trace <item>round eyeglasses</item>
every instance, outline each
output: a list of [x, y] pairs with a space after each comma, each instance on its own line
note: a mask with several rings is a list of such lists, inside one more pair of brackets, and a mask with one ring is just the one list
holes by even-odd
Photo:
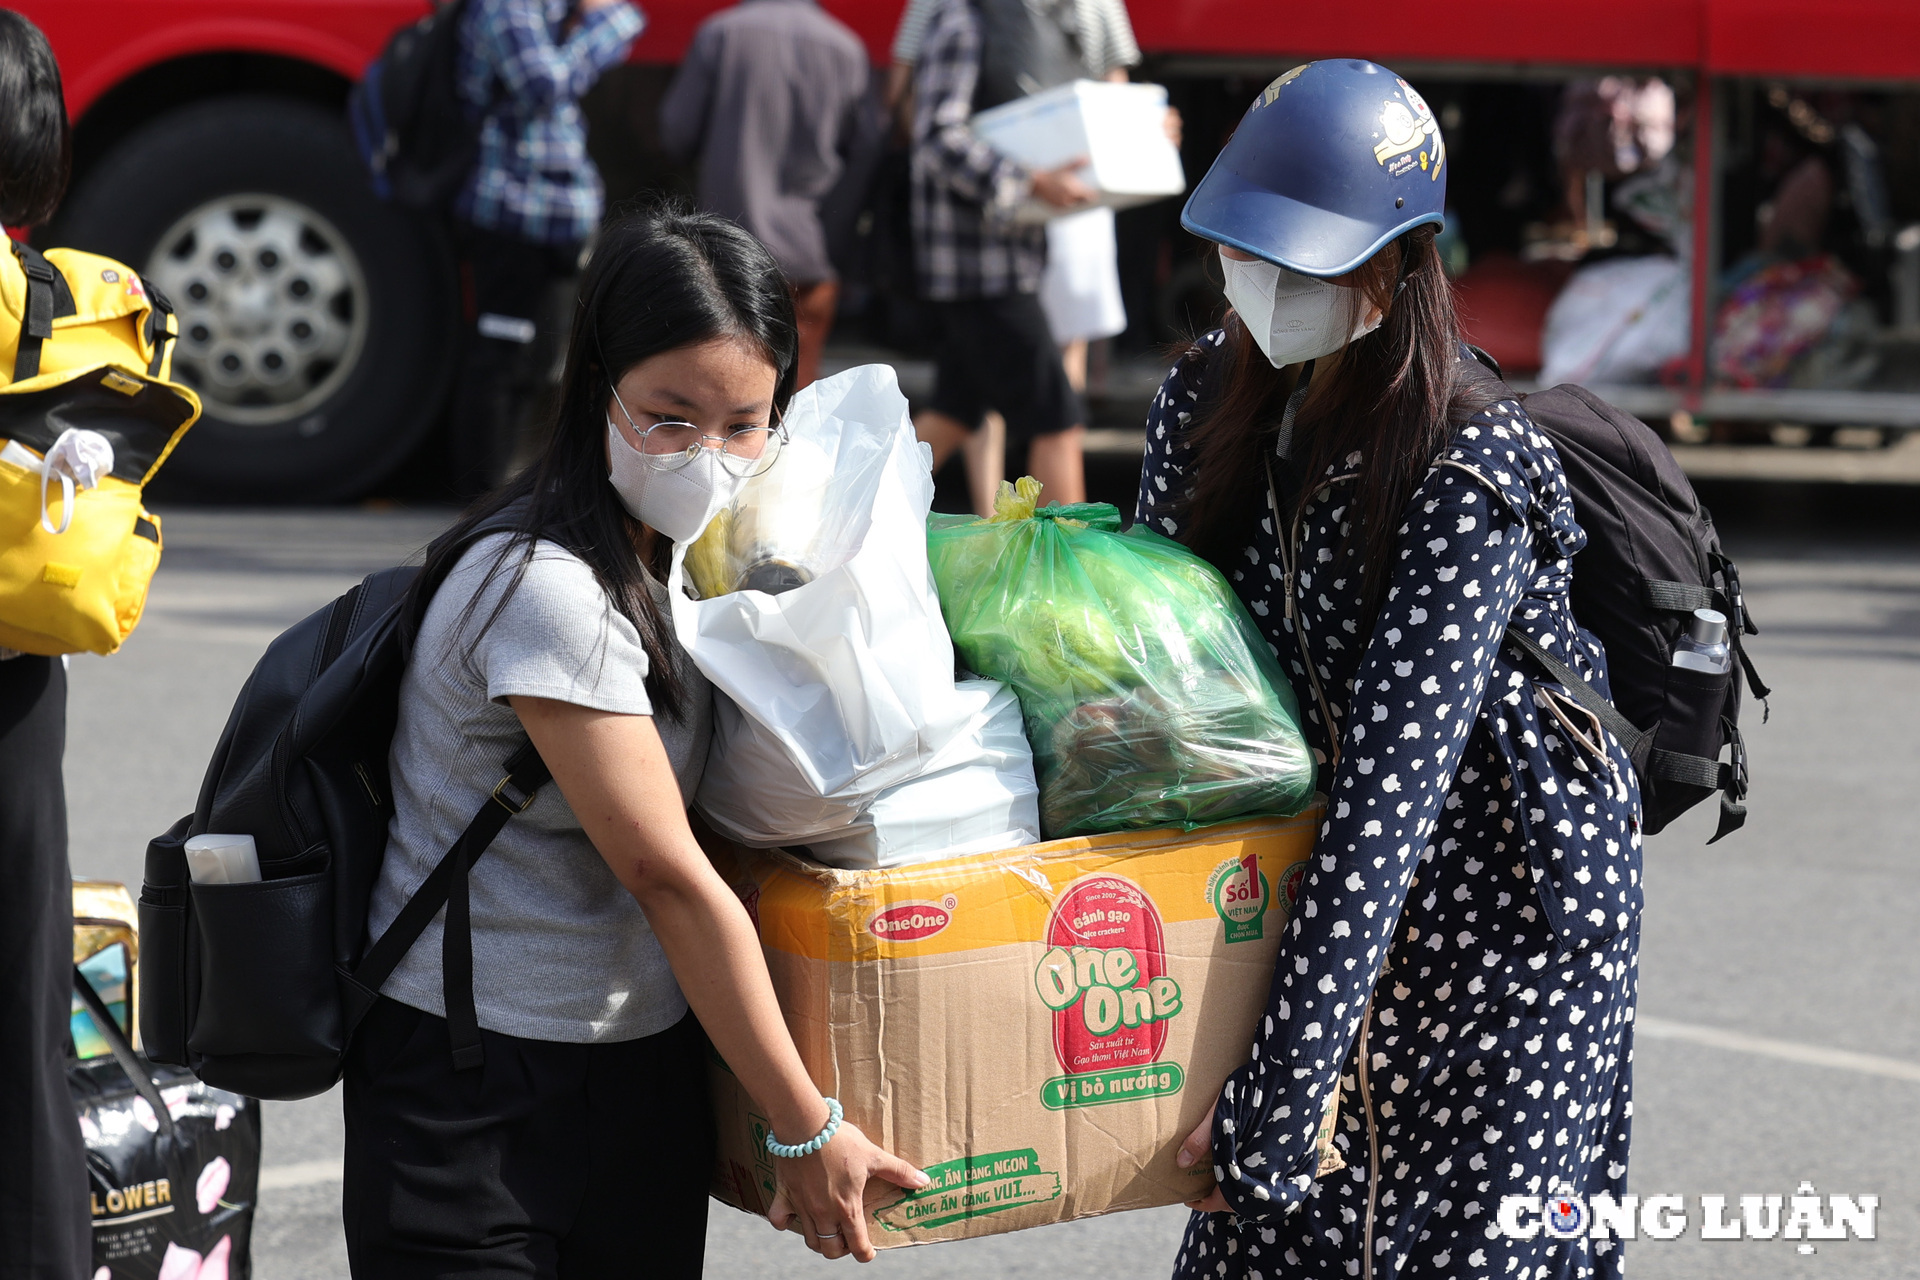
[[688, 421], [663, 420], [638, 433], [639, 451], [653, 469], [667, 471], [678, 470], [694, 462], [712, 441], [721, 466], [737, 477], [752, 478], [764, 473], [772, 466], [786, 440], [785, 425], [737, 427], [724, 435], [712, 435]]

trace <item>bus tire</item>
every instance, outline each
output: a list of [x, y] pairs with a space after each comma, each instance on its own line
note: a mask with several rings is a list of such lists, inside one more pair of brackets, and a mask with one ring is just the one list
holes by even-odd
[[122, 140], [88, 171], [61, 214], [62, 242], [124, 260], [169, 297], [182, 321], [173, 373], [201, 394], [206, 412], [166, 464], [157, 483], [161, 494], [224, 502], [336, 501], [361, 495], [384, 479], [422, 439], [440, 412], [458, 340], [458, 297], [451, 255], [441, 229], [424, 219], [375, 198], [341, 116], [309, 103], [269, 96], [233, 95], [202, 101], [164, 114]]

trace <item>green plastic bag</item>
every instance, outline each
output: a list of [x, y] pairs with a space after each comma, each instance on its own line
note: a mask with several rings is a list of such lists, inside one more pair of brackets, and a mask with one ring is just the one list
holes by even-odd
[[1119, 511], [1109, 503], [1035, 508], [1040, 486], [1030, 478], [1003, 486], [992, 518], [933, 515], [929, 521], [929, 556], [954, 648], [971, 671], [1010, 684], [1018, 694], [1040, 781], [1042, 830], [1047, 837], [1172, 826], [1191, 828], [1254, 815], [1292, 815], [1311, 799], [1316, 767], [1301, 734], [1291, 687], [1262, 637], [1220, 573], [1185, 548], [1138, 525], [1121, 533]]

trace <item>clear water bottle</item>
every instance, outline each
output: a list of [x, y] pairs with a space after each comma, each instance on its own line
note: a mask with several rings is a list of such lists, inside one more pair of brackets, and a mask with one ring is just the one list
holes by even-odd
[[1702, 608], [1693, 611], [1688, 628], [1675, 643], [1670, 665], [1711, 674], [1725, 674], [1731, 671], [1732, 658], [1728, 637], [1728, 624], [1725, 615], [1715, 610]]

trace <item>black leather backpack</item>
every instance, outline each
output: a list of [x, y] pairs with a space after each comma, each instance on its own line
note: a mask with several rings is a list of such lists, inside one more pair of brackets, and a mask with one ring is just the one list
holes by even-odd
[[[1739, 727], [1743, 680], [1758, 699], [1770, 696], [1742, 642], [1758, 632], [1744, 605], [1737, 568], [1725, 553], [1711, 519], [1667, 445], [1648, 426], [1577, 385], [1565, 384], [1522, 397], [1505, 387], [1491, 358], [1473, 349], [1485, 370], [1463, 359], [1461, 369], [1502, 397], [1520, 400], [1532, 421], [1553, 441], [1572, 489], [1577, 517], [1589, 543], [1573, 560], [1571, 603], [1577, 621], [1605, 646], [1614, 701], [1611, 705], [1561, 662], [1513, 629], [1507, 643], [1562, 684], [1629, 749], [1641, 782], [1646, 833], [1657, 833], [1682, 813], [1718, 792], [1722, 809], [1713, 842], [1742, 826], [1749, 780], [1746, 751]], [[1670, 658], [1693, 610], [1714, 608], [1726, 616], [1734, 670], [1716, 675], [1673, 666]]]
[[[393, 811], [388, 762], [401, 678], [436, 581], [409, 595], [421, 569], [402, 567], [379, 571], [278, 637], [268, 648], [239, 695], [206, 774], [195, 811], [149, 844], [139, 910], [142, 957], [138, 1012], [145, 1051], [153, 1061], [186, 1066], [208, 1084], [257, 1098], [296, 1099], [324, 1092], [340, 1078], [351, 1034], [414, 941], [444, 905], [444, 993], [456, 1068], [479, 1065], [481, 1050], [473, 998], [468, 872], [509, 819], [526, 808], [550, 775], [529, 741], [502, 765], [502, 778], [467, 828], [383, 935], [369, 947], [365, 925]], [[243, 833], [254, 837], [263, 879], [247, 884], [198, 884], [189, 879], [184, 844], [201, 833]], [[467, 544], [507, 526], [488, 524], [469, 532]]]

